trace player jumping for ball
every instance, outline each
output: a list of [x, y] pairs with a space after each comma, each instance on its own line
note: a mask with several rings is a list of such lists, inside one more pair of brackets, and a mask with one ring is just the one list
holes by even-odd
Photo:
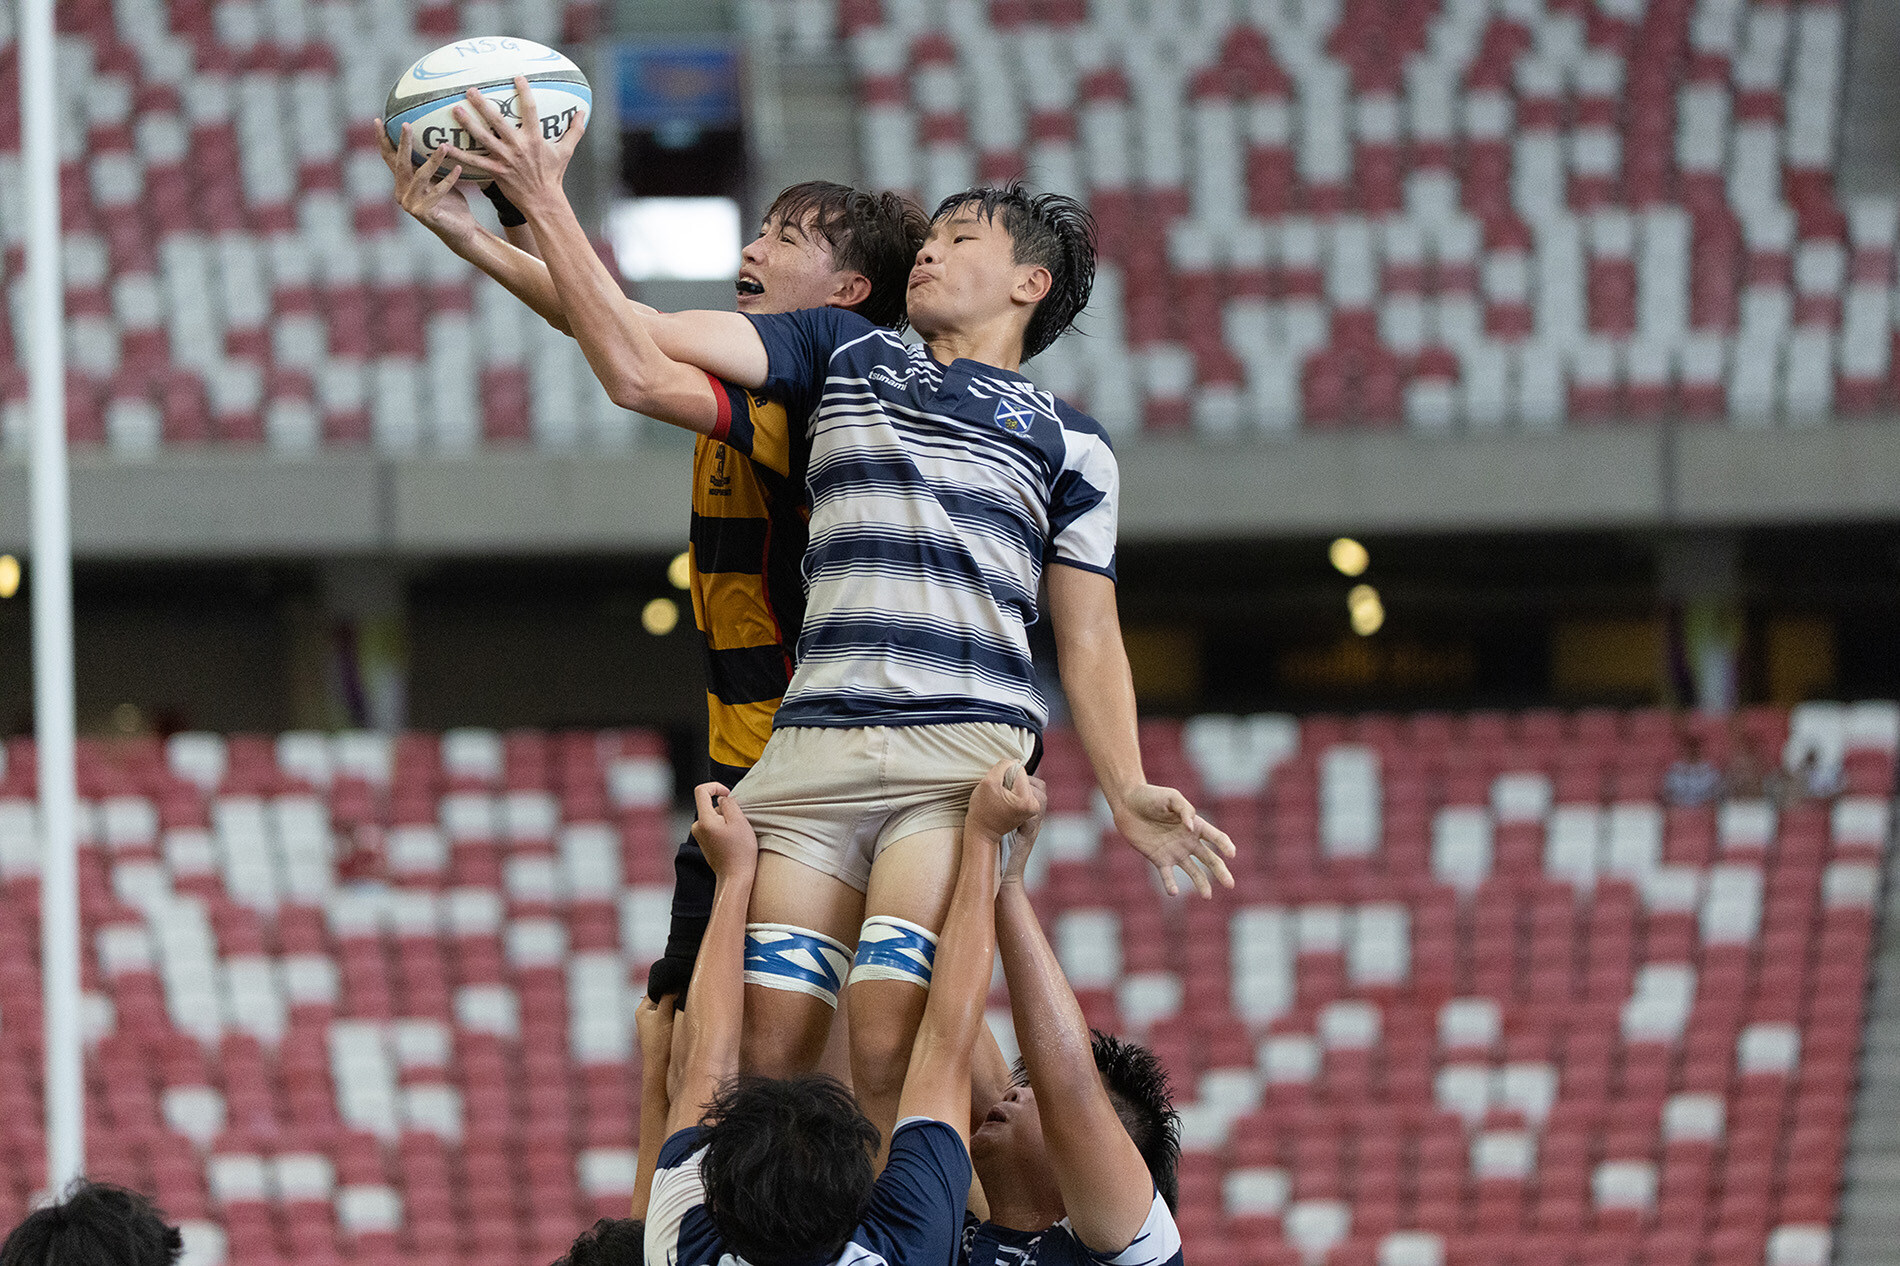
[[[807, 985], [826, 947], [859, 944], [849, 983], [853, 1083], [870, 1119], [889, 1131], [956, 870], [958, 831], [971, 789], [997, 760], [1025, 759], [1047, 717], [1026, 642], [1043, 584], [1074, 723], [1121, 834], [1154, 864], [1171, 893], [1180, 867], [1202, 894], [1233, 882], [1225, 863], [1234, 846], [1176, 791], [1147, 782], [1137, 740], [1135, 699], [1115, 605], [1117, 466], [1101, 426], [1024, 379], [1017, 367], [1065, 331], [1088, 299], [1095, 265], [1091, 221], [1074, 201], [1010, 188], [957, 195], [940, 206], [909, 278], [906, 309], [923, 347], [838, 308], [773, 315], [702, 312], [650, 316], [626, 300], [587, 240], [560, 186], [580, 129], [550, 144], [534, 126], [511, 127], [476, 93], [456, 114], [485, 147], [479, 161], [529, 220], [571, 330], [615, 403], [693, 428], [717, 426], [729, 403], [707, 374], [767, 393], [810, 422], [811, 539], [805, 561], [807, 613], [799, 661], [764, 754], [739, 791], [765, 850], [753, 896], [748, 968], [757, 988], [746, 1009], [748, 1040], [774, 1033], [815, 1059], [830, 1016]], [[528, 83], [517, 80], [522, 116], [536, 118]], [[444, 161], [477, 163], [451, 147]]]
[[[689, 585], [706, 652], [710, 763], [714, 779], [732, 786], [756, 763], [770, 736], [774, 714], [791, 676], [806, 601], [799, 569], [807, 539], [806, 461], [809, 437], [802, 418], [794, 425], [782, 404], [720, 382], [727, 406], [696, 426]], [[736, 284], [739, 311], [774, 314], [830, 305], [853, 310], [878, 326], [902, 325], [906, 277], [928, 225], [920, 208], [900, 195], [868, 193], [817, 180], [787, 187], [766, 211], [758, 237], [745, 247]], [[396, 147], [378, 124], [383, 153], [405, 210], [557, 328], [568, 332], [567, 315], [521, 215], [492, 183], [483, 187], [508, 234], [505, 242], [481, 226], [437, 154], [419, 162], [407, 124]], [[675, 895], [667, 950], [648, 975], [649, 997], [684, 993], [711, 905], [713, 876], [690, 835], [677, 851]], [[808, 1059], [761, 1040], [747, 1050], [747, 1070], [776, 1076], [810, 1069]], [[821, 965], [835, 979], [812, 984], [837, 994], [850, 950], [827, 946]]]

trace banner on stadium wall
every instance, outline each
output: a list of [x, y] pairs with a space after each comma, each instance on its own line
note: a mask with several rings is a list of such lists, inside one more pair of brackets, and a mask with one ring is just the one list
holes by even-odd
[[615, 46], [618, 121], [622, 129], [679, 135], [687, 145], [698, 132], [739, 127], [742, 115], [741, 68], [738, 47], [725, 39], [657, 42], [627, 41]]

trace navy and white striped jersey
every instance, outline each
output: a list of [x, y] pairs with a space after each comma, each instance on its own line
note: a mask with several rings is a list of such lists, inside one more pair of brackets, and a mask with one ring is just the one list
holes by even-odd
[[[875, 1183], [869, 1210], [841, 1252], [825, 1266], [958, 1266], [959, 1243], [973, 1170], [968, 1153], [954, 1127], [940, 1121], [915, 1116], [899, 1122], [892, 1134], [888, 1161]], [[705, 1190], [699, 1167], [705, 1150], [697, 1127], [676, 1132], [663, 1145], [656, 1167], [647, 1217], [644, 1259], [648, 1266], [727, 1266], [744, 1261], [727, 1251], [704, 1206]]]
[[784, 401], [791, 415], [810, 417], [810, 537], [804, 565], [808, 594], [797, 667], [774, 725], [836, 727], [993, 722], [1041, 731], [1048, 711], [1037, 687], [1025, 628], [1035, 622], [1042, 567], [1051, 561], [1114, 576], [1119, 470], [1101, 425], [1013, 372], [961, 359], [948, 366], [852, 312], [827, 308], [751, 318], [769, 353], [766, 393]]
[[969, 1217], [964, 1232], [962, 1266], [1183, 1266], [1183, 1244], [1172, 1213], [1157, 1192], [1142, 1229], [1127, 1247], [1116, 1253], [1096, 1253], [1077, 1240], [1066, 1219], [1040, 1232], [1015, 1231]]

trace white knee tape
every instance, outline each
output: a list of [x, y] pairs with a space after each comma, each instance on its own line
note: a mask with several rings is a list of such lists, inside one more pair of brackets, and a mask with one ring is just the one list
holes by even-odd
[[851, 961], [851, 951], [838, 941], [819, 932], [790, 925], [771, 923], [747, 924], [744, 963], [744, 982], [778, 990], [803, 993], [819, 999], [835, 1009], [846, 971]]
[[923, 927], [892, 916], [877, 915], [866, 919], [861, 928], [855, 963], [849, 978], [851, 983], [868, 980], [891, 980], [908, 981], [929, 990], [938, 937]]

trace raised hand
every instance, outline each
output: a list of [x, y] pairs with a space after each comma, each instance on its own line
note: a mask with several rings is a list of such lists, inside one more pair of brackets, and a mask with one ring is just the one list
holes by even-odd
[[1002, 878], [1004, 883], [1022, 882], [1027, 863], [1047, 811], [1047, 787], [1043, 779], [1032, 777], [1027, 780], [1030, 791], [1037, 801], [1037, 811], [1014, 830]]
[[676, 997], [668, 994], [658, 1002], [642, 997], [636, 1008], [636, 1028], [644, 1068], [664, 1067], [670, 1058], [675, 1015]]
[[1185, 871], [1199, 895], [1211, 899], [1213, 881], [1230, 888], [1235, 884], [1224, 859], [1235, 856], [1235, 847], [1227, 835], [1198, 816], [1186, 797], [1174, 789], [1143, 783], [1125, 796], [1115, 812], [1115, 826], [1129, 843], [1155, 866], [1169, 895], [1178, 895], [1179, 889], [1174, 870]]
[[749, 876], [756, 863], [758, 848], [757, 837], [730, 791], [723, 784], [709, 782], [694, 788], [698, 814], [692, 833], [719, 879], [727, 879], [739, 875]]
[[484, 153], [472, 154], [453, 146], [445, 147], [451, 159], [463, 163], [470, 171], [492, 176], [509, 200], [525, 211], [537, 196], [560, 191], [562, 178], [584, 131], [585, 119], [576, 115], [558, 140], [547, 140], [547, 129], [538, 112], [528, 80], [517, 75], [515, 106], [520, 125], [511, 124], [494, 102], [473, 88], [467, 90], [467, 102], [454, 107], [454, 116]]
[[475, 219], [465, 196], [457, 187], [457, 181], [464, 171], [460, 164], [454, 164], [444, 173], [445, 150], [439, 147], [418, 164], [411, 124], [404, 124], [401, 129], [400, 148], [391, 141], [382, 122], [377, 119], [377, 131], [381, 154], [394, 179], [397, 200], [405, 211], [427, 227], [438, 232], [459, 225], [474, 225]]
[[969, 823], [999, 839], [1017, 829], [1041, 811], [1041, 803], [1032, 784], [1037, 782], [1028, 776], [1019, 761], [1003, 761], [995, 765], [973, 791], [968, 812]]

